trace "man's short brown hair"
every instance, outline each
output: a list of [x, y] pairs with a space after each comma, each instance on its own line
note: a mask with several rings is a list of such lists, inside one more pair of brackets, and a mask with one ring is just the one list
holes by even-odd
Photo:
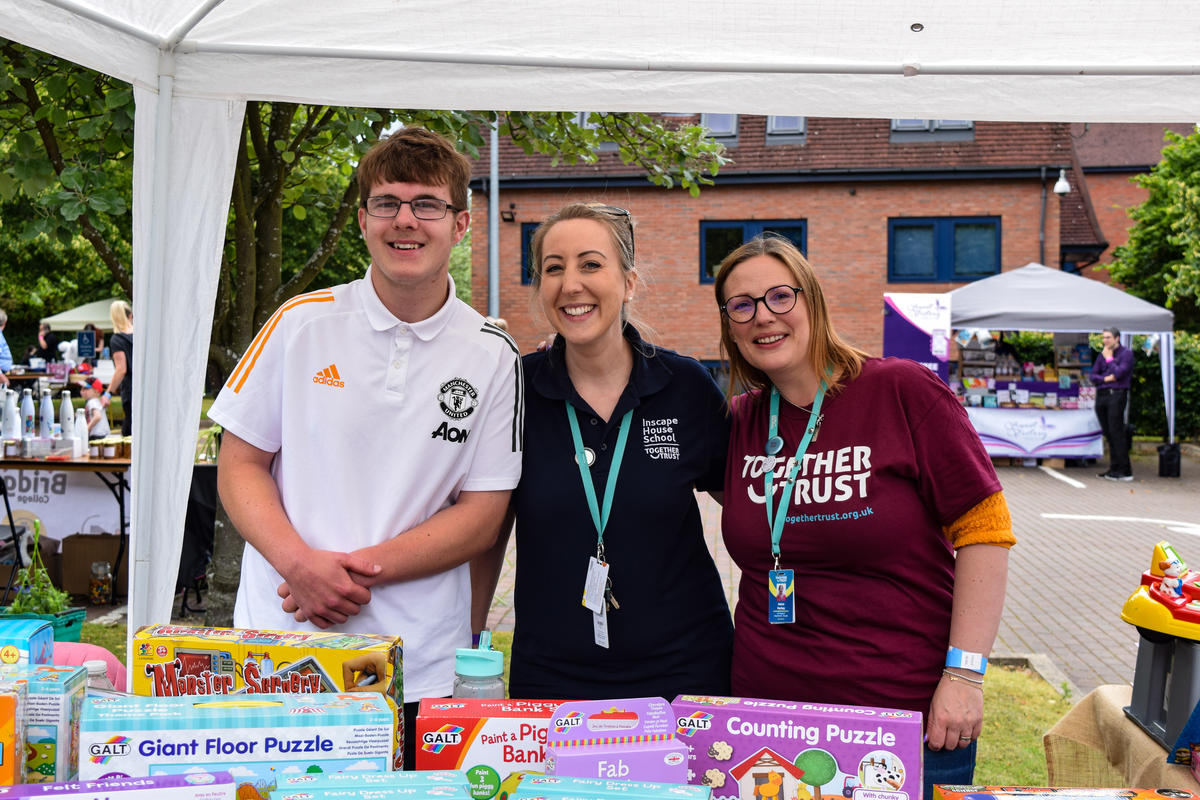
[[388, 182], [404, 182], [448, 187], [451, 204], [460, 210], [467, 210], [468, 186], [471, 174], [471, 163], [449, 140], [424, 128], [406, 127], [378, 141], [361, 159], [357, 169], [361, 205], [365, 207], [366, 201], [375, 185]]

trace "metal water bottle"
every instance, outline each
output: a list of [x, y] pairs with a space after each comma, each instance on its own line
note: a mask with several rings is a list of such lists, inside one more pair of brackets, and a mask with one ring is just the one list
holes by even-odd
[[55, 420], [55, 412], [51, 393], [48, 389], [42, 391], [39, 413], [40, 421], [40, 429], [39, 436], [42, 438], [51, 438], [53, 435], [53, 431]]
[[32, 396], [32, 388], [25, 388], [23, 391], [20, 410], [22, 419], [22, 437], [32, 438], [36, 433], [36, 413]]
[[5, 408], [3, 428], [0, 434], [4, 439], [20, 439], [22, 434], [22, 422], [17, 400], [17, 392], [8, 388], [5, 392]]
[[71, 394], [67, 389], [61, 392], [61, 400], [59, 412], [59, 421], [61, 429], [61, 434], [63, 439], [71, 439], [74, 435], [74, 420], [75, 416]]

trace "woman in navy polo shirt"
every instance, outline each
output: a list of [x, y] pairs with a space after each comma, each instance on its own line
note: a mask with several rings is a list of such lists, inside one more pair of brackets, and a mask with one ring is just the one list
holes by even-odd
[[[518, 551], [515, 585], [515, 625], [509, 691], [511, 697], [585, 699], [728, 693], [732, 624], [721, 581], [706, 543], [695, 493], [697, 489], [718, 493], [723, 481], [729, 426], [724, 398], [707, 371], [696, 361], [645, 342], [627, 316], [637, 283], [632, 222], [628, 210], [596, 204], [571, 204], [546, 220], [533, 235], [531, 267], [539, 304], [558, 335], [550, 349], [523, 357], [526, 405], [523, 471], [509, 513], [515, 513]], [[477, 632], [484, 623], [511, 525], [494, 550], [471, 567], [476, 589], [474, 623]]]

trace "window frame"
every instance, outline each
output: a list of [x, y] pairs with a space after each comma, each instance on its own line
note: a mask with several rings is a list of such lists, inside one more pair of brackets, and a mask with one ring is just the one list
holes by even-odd
[[[739, 115], [735, 113], [733, 114], [721, 114], [701, 113], [700, 118], [700, 125], [704, 127], [708, 133], [709, 138], [728, 144], [732, 142], [736, 143], [739, 132]], [[731, 124], [728, 130], [717, 131], [713, 129], [709, 122], [712, 117], [731, 117]]]
[[[929, 217], [893, 217], [888, 219], [888, 236], [887, 279], [889, 283], [967, 283], [993, 276], [1002, 271], [1002, 218], [998, 216], [977, 216]], [[959, 275], [955, 272], [954, 255], [954, 231], [960, 225], [975, 225], [988, 224], [993, 226], [995, 257], [992, 271], [970, 276]], [[901, 276], [896, 274], [896, 257], [895, 234], [897, 228], [911, 228], [932, 226], [934, 242], [934, 274], [928, 277], [920, 276]]]
[[706, 268], [706, 231], [714, 229], [731, 229], [740, 228], [743, 234], [742, 241], [744, 242], [765, 231], [777, 226], [786, 226], [799, 227], [801, 231], [800, 251], [807, 257], [807, 247], [808, 225], [806, 218], [788, 219], [736, 220], [717, 219], [699, 220], [699, 257], [698, 268], [700, 284], [711, 284], [715, 282], [715, 275], [708, 275]]
[[782, 126], [776, 121], [784, 117], [775, 115], [768, 115], [766, 121], [766, 145], [797, 144], [805, 144], [807, 132], [807, 118], [802, 115], [789, 115], [799, 121], [796, 126]]

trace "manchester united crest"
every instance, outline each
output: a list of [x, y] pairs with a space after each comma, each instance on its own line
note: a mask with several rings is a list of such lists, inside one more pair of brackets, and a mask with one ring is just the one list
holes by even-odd
[[460, 420], [470, 415], [478, 405], [477, 392], [467, 381], [455, 377], [441, 386], [437, 398], [443, 412], [449, 417], [456, 420]]

